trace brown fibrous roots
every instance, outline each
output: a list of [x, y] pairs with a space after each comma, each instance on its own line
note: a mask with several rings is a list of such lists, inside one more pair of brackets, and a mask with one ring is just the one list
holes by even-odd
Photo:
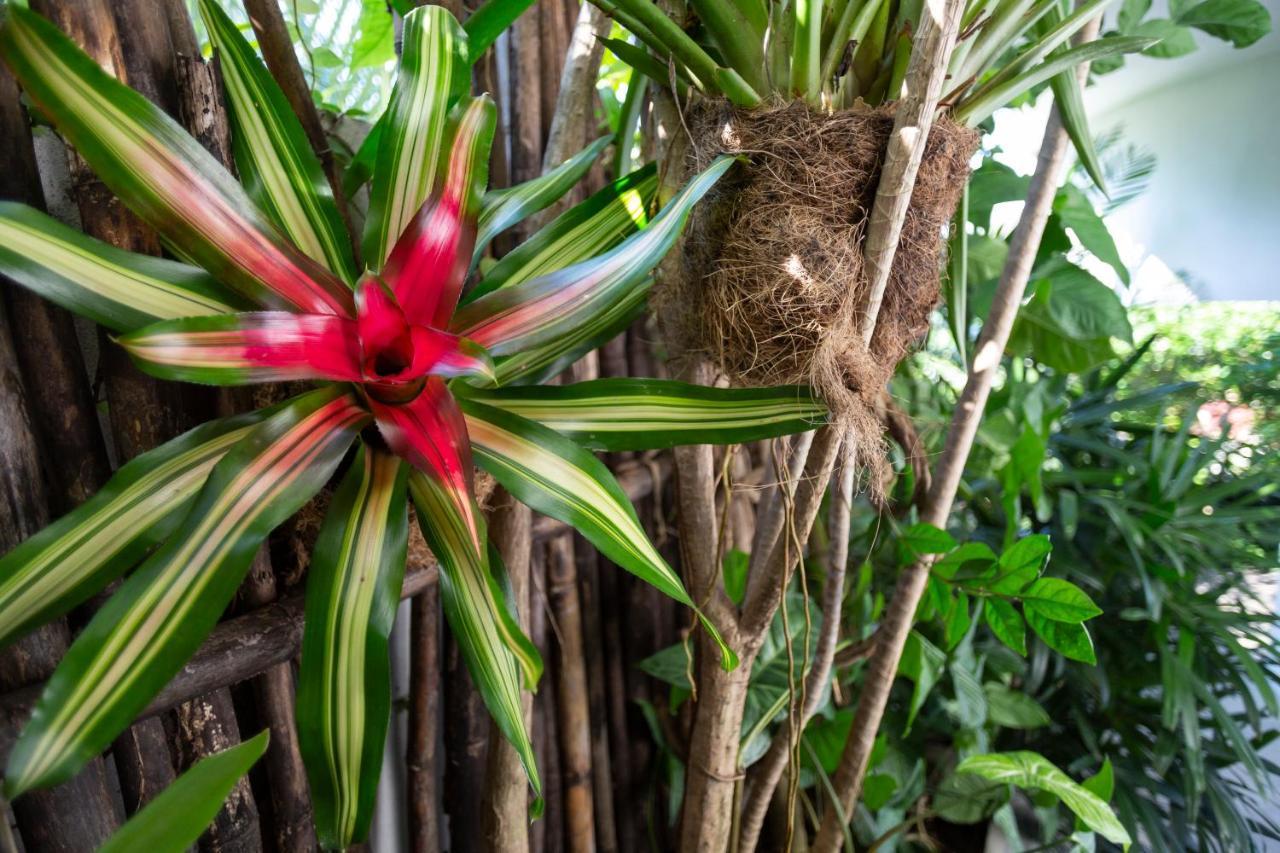
[[886, 144], [894, 124], [894, 104], [828, 113], [797, 102], [744, 111], [723, 101], [693, 102], [685, 112], [690, 139], [688, 168], [698, 172], [721, 154], [741, 155], [743, 162], [730, 171], [695, 210], [686, 232], [682, 275], [665, 278], [653, 296], [674, 356], [708, 359], [736, 386], [809, 384], [847, 427], [858, 466], [874, 468], [884, 458], [877, 405], [896, 366], [922, 337], [939, 298], [945, 231], [968, 175], [978, 134], [941, 117], [933, 124], [869, 350], [860, 339], [871, 286], [864, 271], [863, 248], [867, 219], [875, 199]]

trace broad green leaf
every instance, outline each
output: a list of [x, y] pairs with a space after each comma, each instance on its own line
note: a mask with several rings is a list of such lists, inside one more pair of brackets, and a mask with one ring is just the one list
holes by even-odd
[[29, 722], [12, 749], [5, 777], [10, 796], [66, 780], [122, 732], [203, 641], [240, 585], [256, 551], [271, 530], [303, 506], [329, 479], [369, 416], [353, 397], [335, 386], [301, 396], [252, 430], [217, 464], [176, 533], [130, 576], [76, 639], [51, 678]]
[[1044, 567], [1051, 551], [1051, 544], [1047, 535], [1035, 534], [1018, 540], [1001, 554], [998, 565], [998, 575], [990, 584], [991, 591], [1006, 596], [1017, 596], [1030, 584], [1038, 578]]
[[745, 592], [749, 556], [746, 552], [736, 549], [730, 549], [724, 556], [722, 563], [722, 572], [726, 593], [730, 599], [737, 605], [741, 605]]
[[0, 643], [7, 643], [30, 629], [62, 615], [124, 573], [173, 531], [217, 462], [271, 412], [264, 410], [208, 423], [128, 462], [89, 500], [0, 558]]
[[478, 234], [475, 242], [473, 266], [494, 236], [524, 220], [528, 216], [549, 206], [564, 196], [587, 172], [603, 150], [613, 141], [607, 136], [600, 138], [566, 161], [537, 178], [507, 189], [489, 192], [484, 198], [478, 221]]
[[1191, 29], [1180, 25], [1169, 19], [1151, 19], [1140, 23], [1132, 32], [1136, 35], [1142, 35], [1161, 39], [1158, 43], [1143, 51], [1143, 55], [1166, 59], [1175, 58], [1195, 52], [1198, 47]]
[[1009, 799], [1009, 790], [1006, 784], [992, 782], [976, 774], [954, 771], [943, 780], [930, 802], [931, 809], [947, 821], [958, 824], [974, 824], [987, 819]]
[[1008, 345], [1010, 352], [1029, 355], [1044, 364], [1062, 372], [1084, 372], [1113, 357], [1111, 339], [1131, 340], [1132, 332], [1126, 310], [1115, 293], [1084, 270], [1060, 259], [1056, 259], [1038, 269], [1032, 298], [1019, 311]]
[[946, 653], [929, 642], [923, 635], [914, 630], [909, 633], [898, 667], [898, 674], [911, 680], [914, 684], [905, 731], [909, 732], [917, 714], [942, 672], [946, 659]]
[[487, 0], [482, 5], [469, 15], [463, 25], [467, 38], [467, 58], [471, 64], [476, 63], [504, 31], [532, 4], [533, 0]]
[[980, 579], [996, 572], [997, 557], [990, 547], [981, 542], [968, 542], [960, 545], [936, 562], [932, 568], [933, 575], [949, 581]]
[[1097, 662], [1092, 640], [1083, 624], [1054, 621], [1046, 617], [1033, 607], [1025, 607], [1024, 612], [1027, 623], [1049, 648], [1071, 659], [1095, 666]]
[[50, 23], [19, 5], [8, 4], [0, 31], [0, 53], [28, 95], [107, 185], [179, 255], [198, 264], [220, 282], [265, 305], [317, 313], [348, 314], [352, 308], [351, 293], [343, 282], [289, 243], [261, 213], [230, 174], [203, 147], [155, 105], [108, 74]]
[[[824, 0], [795, 0], [792, 4], [792, 14], [794, 18], [792, 49], [790, 91], [793, 96], [815, 103], [822, 89], [821, 68], [821, 53]], [[728, 38], [736, 43], [753, 42], [739, 33]]]
[[982, 686], [987, 700], [989, 722], [1003, 727], [1019, 729], [1032, 729], [1050, 725], [1051, 719], [1046, 710], [1037, 702], [1026, 694], [997, 682], [988, 682]]
[[[986, 158], [980, 167], [971, 174], [969, 184], [969, 219], [975, 226], [989, 231], [991, 214], [995, 205], [1025, 199], [1029, 183], [1028, 177], [1018, 175], [1012, 168], [992, 158]], [[981, 281], [985, 276], [975, 272], [974, 281]]]
[[200, 760], [161, 792], [108, 839], [98, 853], [136, 853], [141, 850], [150, 853], [166, 853], [185, 850], [193, 845], [213, 821], [236, 784], [265, 753], [269, 739], [269, 731], [265, 730], [253, 738]]
[[722, 665], [728, 670], [737, 665], [736, 655], [724, 644], [715, 627], [698, 611], [679, 578], [654, 547], [639, 522], [633, 507], [610, 471], [596, 457], [547, 427], [463, 397], [460, 401], [479, 464], [516, 497], [536, 510], [571, 525], [611, 560], [679, 602], [693, 608], [722, 650]]
[[995, 111], [1025, 92], [1058, 74], [1082, 63], [1143, 50], [1155, 44], [1157, 40], [1143, 37], [1112, 36], [1096, 40], [1063, 52], [1001, 84], [983, 86], [966, 99], [953, 114], [953, 118], [959, 123], [972, 127], [978, 126]]
[[943, 706], [961, 728], [965, 730], [977, 730], [986, 723], [989, 711], [986, 696], [973, 671], [959, 658], [953, 659], [948, 668], [955, 696], [954, 700], [943, 700]]
[[481, 390], [459, 386], [458, 393], [474, 400], [547, 426], [590, 449], [608, 451], [663, 449], [685, 444], [727, 444], [740, 443], [813, 429], [825, 421], [827, 408], [805, 387], [787, 386], [762, 389], [721, 389], [665, 380], [623, 378], [594, 380], [562, 386], [530, 386]]
[[956, 547], [957, 543], [949, 533], [926, 522], [917, 522], [903, 531], [898, 540], [899, 565], [907, 565], [921, 559], [924, 555], [945, 553]]
[[1020, 594], [1025, 608], [1033, 609], [1046, 618], [1061, 622], [1080, 623], [1101, 614], [1102, 610], [1079, 588], [1067, 580], [1059, 578], [1041, 577]]
[[394, 21], [391, 11], [383, 0], [362, 0], [360, 17], [357, 23], [358, 35], [352, 48], [350, 63], [351, 68], [381, 67], [396, 58], [394, 40]]
[[[717, 50], [727, 64], [734, 69], [758, 92], [766, 92], [769, 87], [765, 74], [763, 47], [767, 22], [762, 4], [735, 0], [691, 0], [690, 4]], [[816, 0], [816, 29], [821, 30], [821, 0]], [[667, 77], [654, 78], [665, 82]], [[814, 62], [819, 58], [815, 49]], [[817, 78], [816, 66], [813, 74]]]
[[375, 271], [381, 268], [396, 241], [430, 195], [441, 175], [440, 163], [447, 159], [449, 106], [470, 87], [466, 32], [442, 6], [426, 5], [411, 11], [404, 21], [402, 58], [396, 84], [378, 135], [378, 152], [371, 179], [370, 198], [362, 251], [366, 265]]
[[1121, 280], [1128, 285], [1130, 278], [1128, 269], [1122, 260], [1110, 232], [1085, 193], [1073, 184], [1067, 183], [1055, 197], [1053, 210], [1062, 224], [1074, 233], [1086, 250], [1113, 268]]
[[[541, 785], [529, 732], [524, 725], [520, 695], [522, 670], [526, 687], [533, 688], [542, 668], [535, 649], [529, 646], [489, 565], [493, 549], [480, 550], [475, 536], [457, 506], [456, 497], [434, 478], [414, 469], [409, 476], [409, 493], [416, 509], [422, 533], [440, 565], [440, 591], [444, 612], [473, 680], [495, 723], [520, 757], [533, 790], [540, 795]], [[480, 542], [484, 539], [483, 520], [471, 502], [480, 526]], [[523, 642], [514, 641], [517, 633]]]
[[408, 528], [405, 488], [409, 469], [398, 456], [362, 446], [331, 502], [314, 547], [307, 582], [306, 619], [296, 701], [299, 746], [307, 768], [317, 832], [324, 847], [343, 849], [364, 839], [371, 823], [390, 717], [392, 692], [388, 638], [393, 624], [405, 568]]
[[970, 756], [956, 767], [956, 773], [972, 773], [991, 781], [1014, 785], [1021, 788], [1044, 791], [1057, 797], [1092, 830], [1098, 833], [1113, 843], [1126, 846], [1131, 843], [1131, 838], [1110, 807], [1101, 799], [1077, 783], [1042, 756], [1033, 752], [1020, 751]]
[[649, 219], [647, 211], [658, 187], [656, 165], [648, 164], [605, 187], [558, 217], [500, 260], [478, 285], [464, 296], [462, 304], [466, 305], [502, 287], [512, 286], [594, 257], [613, 248], [624, 239], [645, 226]]
[[522, 283], [496, 290], [460, 308], [453, 320], [452, 329], [488, 349], [495, 356], [506, 355], [552, 341], [581, 326], [590, 325], [595, 317], [650, 280], [649, 276], [676, 241], [694, 205], [736, 161], [724, 155], [688, 183], [646, 227], [604, 255]]
[[130, 331], [161, 319], [228, 313], [252, 307], [253, 303], [221, 286], [204, 271], [179, 262], [128, 252], [91, 238], [28, 206], [10, 202], [0, 202], [0, 274], [64, 307], [116, 331]]
[[972, 624], [972, 616], [968, 594], [960, 590], [946, 617], [944, 624], [944, 638], [947, 651], [953, 651], [965, 637]]
[[1271, 31], [1271, 19], [1268, 9], [1256, 0], [1206, 0], [1182, 11], [1175, 18], [1180, 25], [1195, 27], [1215, 37], [1230, 42], [1237, 48], [1243, 48], [1253, 44]]
[[278, 224], [298, 248], [351, 284], [356, 275], [351, 241], [319, 159], [313, 151], [304, 130], [282, 90], [236, 26], [223, 11], [217, 0], [199, 0], [199, 9], [218, 57], [232, 125], [232, 139], [236, 165], [251, 198]]
[[1108, 756], [1104, 761], [1098, 773], [1085, 779], [1080, 785], [1105, 802], [1110, 802], [1113, 796], [1115, 783], [1113, 767]]
[[1026, 657], [1026, 627], [1023, 619], [1011, 603], [1001, 598], [991, 597], [984, 602], [984, 617], [996, 638], [1020, 655]]

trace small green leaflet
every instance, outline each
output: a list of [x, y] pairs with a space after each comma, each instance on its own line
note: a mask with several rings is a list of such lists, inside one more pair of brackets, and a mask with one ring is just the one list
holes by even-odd
[[100, 848], [99, 853], [122, 853], [182, 851], [193, 845], [213, 821], [233, 787], [266, 752], [270, 731], [264, 730], [252, 739], [202, 759], [161, 792], [123, 826]]
[[972, 773], [994, 782], [1011, 784], [1021, 788], [1044, 791], [1058, 797], [1084, 824], [1113, 843], [1127, 847], [1131, 842], [1130, 836], [1106, 802], [1074, 781], [1041, 755], [1026, 751], [969, 756], [957, 766], [956, 773]]
[[900, 565], [910, 565], [926, 555], [943, 554], [955, 548], [957, 543], [949, 533], [926, 522], [919, 522], [912, 525], [902, 532], [898, 540], [898, 560]]
[[1021, 615], [1009, 602], [1001, 598], [992, 596], [984, 602], [984, 617], [993, 634], [1004, 644], [1022, 656], [1026, 656], [1026, 626]]
[[925, 700], [942, 673], [946, 659], [946, 653], [932, 644], [920, 633], [913, 630], [908, 636], [898, 668], [898, 674], [911, 680], [914, 684], [904, 735], [909, 732], [917, 714], [923, 705]]

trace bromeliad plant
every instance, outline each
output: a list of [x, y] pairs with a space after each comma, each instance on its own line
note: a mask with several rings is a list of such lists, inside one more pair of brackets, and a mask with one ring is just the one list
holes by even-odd
[[305, 380], [323, 385], [272, 407], [208, 423], [126, 464], [98, 495], [0, 560], [0, 640], [7, 641], [65, 612], [126, 572], [133, 571], [69, 649], [12, 751], [5, 779], [10, 796], [65, 780], [127, 727], [212, 630], [267, 535], [320, 491], [357, 447], [336, 489], [312, 555], [297, 715], [322, 840], [340, 847], [362, 837], [369, 827], [390, 706], [387, 641], [405, 568], [410, 500], [440, 567], [443, 608], [486, 705], [539, 787], [530, 741], [521, 721], [519, 690], [536, 684], [542, 663], [510, 611], [499, 557], [489, 546], [473, 486], [473, 458], [520, 500], [575, 527], [610, 559], [696, 611], [679, 578], [648, 541], [626, 496], [605, 466], [585, 449], [624, 450], [691, 442], [738, 442], [808, 429], [825, 413], [804, 388], [723, 391], [649, 380], [609, 380], [555, 388], [529, 388], [619, 331], [641, 310], [653, 268], [675, 241], [692, 206], [732, 163], [719, 160], [678, 192], [651, 221], [644, 214], [657, 186], [652, 167], [631, 174], [556, 220], [496, 266], [458, 305], [475, 260], [491, 236], [569, 189], [602, 147], [597, 145], [532, 184], [484, 195], [495, 108], [487, 97], [470, 97], [468, 59], [483, 51], [491, 31], [474, 37], [438, 6], [406, 16], [403, 63], [381, 132], [363, 244], [363, 275], [317, 160], [281, 92], [255, 54], [213, 0], [200, 5], [225, 75], [241, 187], [209, 154], [152, 104], [105, 73], [48, 22], [19, 6], [4, 9], [0, 52], [29, 97], [110, 186], [187, 263], [132, 254], [104, 246], [21, 204], [0, 205], [0, 273], [112, 329], [142, 369], [163, 378], [220, 385]]

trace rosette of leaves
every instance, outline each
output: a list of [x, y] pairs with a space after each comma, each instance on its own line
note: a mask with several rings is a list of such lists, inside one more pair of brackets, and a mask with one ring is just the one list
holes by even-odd
[[520, 500], [574, 527], [615, 563], [696, 610], [678, 576], [652, 546], [617, 481], [587, 449], [639, 449], [685, 442], [735, 442], [808, 429], [825, 412], [803, 388], [726, 392], [650, 380], [608, 380], [556, 388], [530, 388], [624, 328], [642, 308], [653, 268], [676, 239], [691, 208], [730, 164], [718, 161], [683, 188], [650, 220], [644, 214], [657, 186], [652, 168], [628, 175], [554, 222], [498, 264], [459, 302], [478, 255], [492, 236], [567, 191], [601, 149], [597, 145], [532, 184], [485, 195], [495, 107], [487, 97], [469, 97], [469, 59], [484, 47], [439, 6], [414, 10], [405, 20], [404, 55], [378, 142], [361, 268], [316, 157], [266, 68], [213, 0], [200, 4], [225, 76], [240, 183], [147, 99], [111, 78], [50, 23], [19, 6], [4, 8], [0, 52], [32, 103], [181, 261], [139, 256], [107, 247], [23, 205], [0, 204], [0, 273], [111, 329], [142, 369], [161, 378], [218, 385], [305, 380], [320, 386], [275, 406], [206, 424], [126, 464], [97, 496], [0, 559], [0, 640], [10, 640], [59, 615], [129, 573], [67, 652], [12, 751], [5, 777], [9, 796], [66, 780], [125, 729], [212, 630], [268, 534], [341, 473], [312, 556], [297, 715], [321, 839], [327, 846], [345, 846], [367, 834], [391, 701], [387, 643], [406, 563], [410, 503], [439, 563], [443, 608], [484, 701], [539, 789], [530, 740], [521, 722], [519, 690], [536, 685], [542, 662], [517, 625], [473, 490], [473, 459]]

